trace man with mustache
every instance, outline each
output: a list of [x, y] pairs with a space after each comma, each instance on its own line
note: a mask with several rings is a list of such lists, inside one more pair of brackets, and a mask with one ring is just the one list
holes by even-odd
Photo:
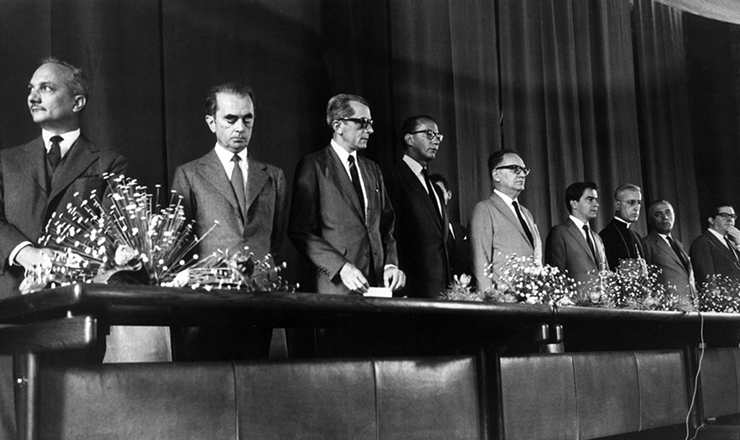
[[740, 231], [734, 226], [736, 215], [733, 207], [726, 203], [720, 203], [713, 206], [707, 215], [708, 229], [695, 239], [690, 248], [690, 256], [695, 272], [697, 288], [701, 289], [701, 283], [706, 282], [709, 277], [716, 274], [731, 278], [740, 282], [740, 256], [737, 249], [740, 244]]
[[361, 294], [367, 292], [369, 287], [385, 287], [397, 292], [405, 283], [405, 275], [398, 267], [396, 241], [393, 236], [395, 217], [378, 164], [357, 155], [364, 149], [373, 130], [373, 122], [368, 101], [357, 95], [339, 94], [329, 100], [326, 112], [326, 120], [332, 131], [330, 146], [302, 158], [296, 169], [288, 234], [296, 249], [316, 267], [317, 289], [319, 293], [336, 294]]
[[557, 267], [579, 283], [579, 290], [587, 289], [588, 281], [607, 264], [604, 246], [600, 238], [590, 227], [589, 222], [597, 216], [599, 204], [598, 200], [597, 185], [593, 182], [576, 182], [567, 187], [565, 194], [565, 199], [570, 215], [566, 221], [553, 227], [548, 236], [545, 249], [545, 263]]
[[642, 194], [639, 186], [627, 183], [622, 185], [614, 193], [615, 207], [615, 215], [613, 220], [599, 233], [604, 244], [610, 269], [615, 270], [619, 267], [621, 260], [630, 260], [643, 259], [644, 253], [640, 237], [637, 233], [630, 229], [631, 225], [638, 220], [642, 201]]
[[[117, 175], [125, 172], [126, 160], [114, 151], [97, 146], [81, 134], [80, 118], [88, 100], [88, 82], [82, 70], [66, 62], [48, 57], [35, 72], [28, 85], [27, 104], [34, 122], [41, 128], [41, 136], [27, 144], [0, 151], [0, 299], [21, 294], [18, 288], [26, 271], [49, 262], [53, 255], [52, 249], [37, 247], [38, 240], [52, 215], [64, 212], [68, 204], [76, 205], [95, 191], [103, 199], [108, 186], [102, 175], [107, 173]], [[0, 438], [14, 438], [12, 363], [9, 356], [0, 356]]]
[[[196, 250], [202, 258], [219, 250], [231, 253], [241, 251], [246, 245], [255, 258], [262, 259], [269, 254], [277, 261], [283, 238], [287, 208], [286, 182], [283, 171], [277, 167], [254, 159], [248, 152], [255, 119], [254, 93], [250, 87], [236, 82], [213, 86], [206, 98], [206, 123], [217, 139], [215, 145], [205, 156], [177, 167], [171, 188], [181, 196], [186, 218], [195, 219], [195, 234], [202, 237], [217, 221], [217, 226], [200, 242]], [[185, 338], [187, 359], [220, 360], [266, 357], [269, 347], [271, 330], [236, 328], [220, 330], [209, 327], [190, 331]]]
[[427, 114], [408, 117], [403, 123], [401, 129], [404, 145], [404, 155], [401, 162], [394, 166], [388, 176], [388, 191], [396, 216], [394, 233], [397, 243], [398, 256], [400, 265], [408, 277], [406, 287], [399, 292], [401, 296], [435, 298], [446, 289], [451, 280], [450, 272], [450, 264], [446, 242], [449, 231], [449, 227], [444, 196], [437, 185], [431, 183], [428, 169], [429, 165], [435, 158], [443, 138], [435, 121]]
[[662, 283], [670, 291], [685, 299], [691, 299], [691, 295], [694, 289], [694, 276], [690, 258], [683, 245], [671, 236], [675, 216], [673, 207], [667, 200], [658, 200], [651, 203], [648, 209], [648, 222], [652, 229], [643, 239], [646, 263], [655, 265], [662, 270], [658, 275], [658, 282]]
[[518, 202], [517, 198], [525, 188], [526, 177], [530, 172], [519, 155], [510, 150], [502, 149], [492, 154], [487, 163], [494, 190], [489, 198], [478, 203], [475, 207], [469, 224], [472, 270], [480, 290], [487, 290], [500, 280], [509, 257], [531, 257], [535, 265], [542, 265], [542, 245], [538, 229], [530, 212]]

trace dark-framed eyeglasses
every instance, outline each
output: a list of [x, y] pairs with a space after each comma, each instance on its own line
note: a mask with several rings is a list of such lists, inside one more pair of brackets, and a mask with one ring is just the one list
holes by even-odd
[[370, 126], [373, 126], [374, 122], [372, 119], [364, 118], [353, 118], [347, 117], [349, 118], [339, 118], [336, 120], [341, 121], [350, 121], [359, 124], [361, 129], [366, 129]]
[[516, 174], [517, 176], [523, 173], [526, 177], [530, 172], [530, 168], [522, 167], [518, 165], [505, 165], [507, 166], [502, 166], [494, 168], [497, 170], [500, 169], [506, 169], [510, 170]]
[[436, 136], [440, 143], [444, 139], [444, 135], [438, 132], [436, 132], [430, 129], [425, 129], [427, 130], [420, 130], [411, 132], [408, 134], [412, 134], [425, 133], [426, 136], [428, 140], [434, 140]]
[[717, 215], [718, 217], [722, 217], [724, 219], [729, 219], [734, 220], [738, 217], [737, 216], [736, 214], [726, 213], [718, 213]]

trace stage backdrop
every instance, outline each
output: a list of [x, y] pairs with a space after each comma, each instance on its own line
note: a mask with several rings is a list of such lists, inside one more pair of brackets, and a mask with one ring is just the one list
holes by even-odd
[[[7, 0], [0, 2], [0, 91], [5, 106], [0, 110], [0, 148], [8, 148], [39, 136], [26, 108], [27, 83], [42, 57], [52, 55], [82, 67], [92, 79], [93, 91], [84, 115], [83, 132], [97, 143], [110, 145], [130, 159], [130, 175], [151, 188], [158, 183], [166, 190], [176, 166], [205, 154], [216, 141], [204, 122], [203, 98], [211, 85], [238, 79], [256, 90], [256, 126], [249, 154], [283, 168], [291, 183], [295, 165], [301, 156], [324, 147], [331, 136], [324, 119], [327, 98], [339, 92], [360, 94], [369, 99], [376, 127], [365, 155], [386, 168], [400, 160], [399, 127], [405, 116], [422, 113], [434, 116], [446, 138], [431, 171], [447, 175], [454, 191], [450, 215], [466, 224], [475, 203], [491, 194], [486, 161], [491, 153], [505, 146], [519, 151], [532, 170], [522, 200], [534, 214], [543, 236], [567, 215], [563, 200], [564, 187], [577, 180], [594, 180], [600, 185], [601, 211], [595, 227], [602, 228], [613, 215], [612, 192], [621, 182], [642, 185], [646, 202], [660, 197], [672, 201], [677, 211], [677, 235], [687, 246], [700, 232], [700, 214], [716, 197], [740, 205], [735, 189], [739, 180], [718, 152], [708, 158], [695, 139], [711, 121], [698, 119], [692, 108], [704, 108], [738, 121], [733, 89], [722, 109], [705, 104], [716, 95], [693, 100], [691, 84], [715, 83], [711, 69], [687, 78], [692, 69], [685, 48], [695, 41], [684, 25], [697, 20], [668, 6], [648, 0], [468, 0], [382, 1], [342, 0], [125, 0]], [[292, 280], [308, 281], [306, 266], [286, 239], [283, 251]], [[713, 150], [737, 155], [738, 129], [729, 127]], [[730, 25], [699, 18], [703, 28], [726, 29]], [[647, 232], [644, 212], [636, 228], [641, 235]], [[713, 185], [717, 170], [725, 170], [722, 185]]]

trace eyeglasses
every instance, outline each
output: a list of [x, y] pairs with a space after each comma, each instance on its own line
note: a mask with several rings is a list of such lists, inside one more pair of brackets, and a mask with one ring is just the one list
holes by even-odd
[[506, 169], [510, 170], [516, 174], [517, 176], [523, 173], [526, 177], [530, 172], [530, 168], [522, 167], [518, 165], [505, 165], [507, 166], [502, 166], [495, 168], [496, 170], [501, 169]]
[[364, 118], [365, 117], [361, 118], [339, 118], [336, 120], [341, 121], [350, 121], [359, 124], [361, 129], [366, 129], [370, 126], [373, 126], [374, 122], [372, 119]]
[[420, 130], [408, 133], [411, 134], [425, 133], [428, 140], [434, 140], [435, 136], [441, 143], [442, 139], [443, 141], [444, 135], [438, 132], [428, 129], [424, 130]]
[[724, 219], [729, 219], [734, 220], [738, 217], [737, 216], [736, 214], [724, 213], [718, 213], [717, 216], [721, 217]]

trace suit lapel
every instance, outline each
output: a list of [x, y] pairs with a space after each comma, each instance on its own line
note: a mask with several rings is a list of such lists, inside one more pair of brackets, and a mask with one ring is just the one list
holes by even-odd
[[[650, 234], [651, 239], [656, 243], [660, 251], [668, 255], [674, 262], [683, 267], [682, 263], [674, 251], [664, 239], [654, 231], [651, 231]], [[688, 258], [686, 256], [687, 260], [688, 262]]]
[[490, 199], [494, 205], [514, 226], [520, 233], [525, 242], [529, 244], [531, 248], [532, 245], [527, 237], [519, 220], [512, 210], [506, 203], [502, 198], [495, 193], [490, 196]]
[[[336, 153], [330, 145], [325, 150], [327, 167], [326, 172], [328, 178], [334, 181], [336, 187], [340, 189], [341, 196], [347, 200], [353, 207], [360, 219], [365, 219], [365, 214], [361, 208], [360, 204], [349, 176], [341, 161]], [[370, 212], [373, 197], [371, 195], [372, 187], [366, 170], [361, 158], [358, 159], [358, 167], [364, 181], [368, 200], [368, 212]]]
[[[433, 204], [429, 194], [411, 169], [407, 164], [402, 162], [398, 165], [400, 169], [400, 175], [403, 183], [418, 201], [423, 205], [427, 215], [434, 219], [435, 223], [440, 230], [440, 231], [445, 232], [438, 212], [438, 208]], [[435, 185], [432, 184], [432, 189], [440, 200], [443, 200]]]
[[247, 194], [246, 207], [246, 211], [248, 211], [254, 201], [261, 192], [268, 179], [268, 175], [265, 171], [266, 166], [262, 163], [248, 158]]
[[712, 242], [717, 246], [726, 254], [729, 259], [730, 257], [737, 266], [738, 264], [738, 259], [735, 253], [727, 247], [728, 246], [715, 236], [712, 232], [706, 231], [706, 233], [709, 237]]
[[57, 169], [53, 176], [51, 183], [51, 188], [49, 196], [49, 200], [51, 200], [64, 190], [69, 184], [81, 175], [96, 161], [99, 160], [99, 154], [100, 150], [82, 136], [80, 136], [70, 149]]
[[33, 182], [41, 191], [44, 195], [48, 195], [46, 179], [46, 158], [45, 147], [42, 138], [40, 137], [35, 140], [25, 145], [22, 149], [23, 154], [19, 156], [20, 166], [26, 173]]
[[[596, 265], [598, 263], [594, 260], [594, 256], [584, 236], [581, 231], [573, 221], [569, 217], [567, 221], [568, 225], [568, 231], [572, 237], [579, 245], [582, 249], [590, 258]], [[593, 238], [594, 241], [595, 251], [598, 252], [598, 248], [595, 241], [595, 238]], [[592, 231], [592, 236], [596, 235]]]
[[222, 164], [217, 155], [214, 149], [211, 152], [199, 160], [197, 169], [200, 174], [203, 181], [207, 182], [215, 188], [218, 193], [222, 195], [237, 212], [239, 212], [238, 202], [233, 189]]

